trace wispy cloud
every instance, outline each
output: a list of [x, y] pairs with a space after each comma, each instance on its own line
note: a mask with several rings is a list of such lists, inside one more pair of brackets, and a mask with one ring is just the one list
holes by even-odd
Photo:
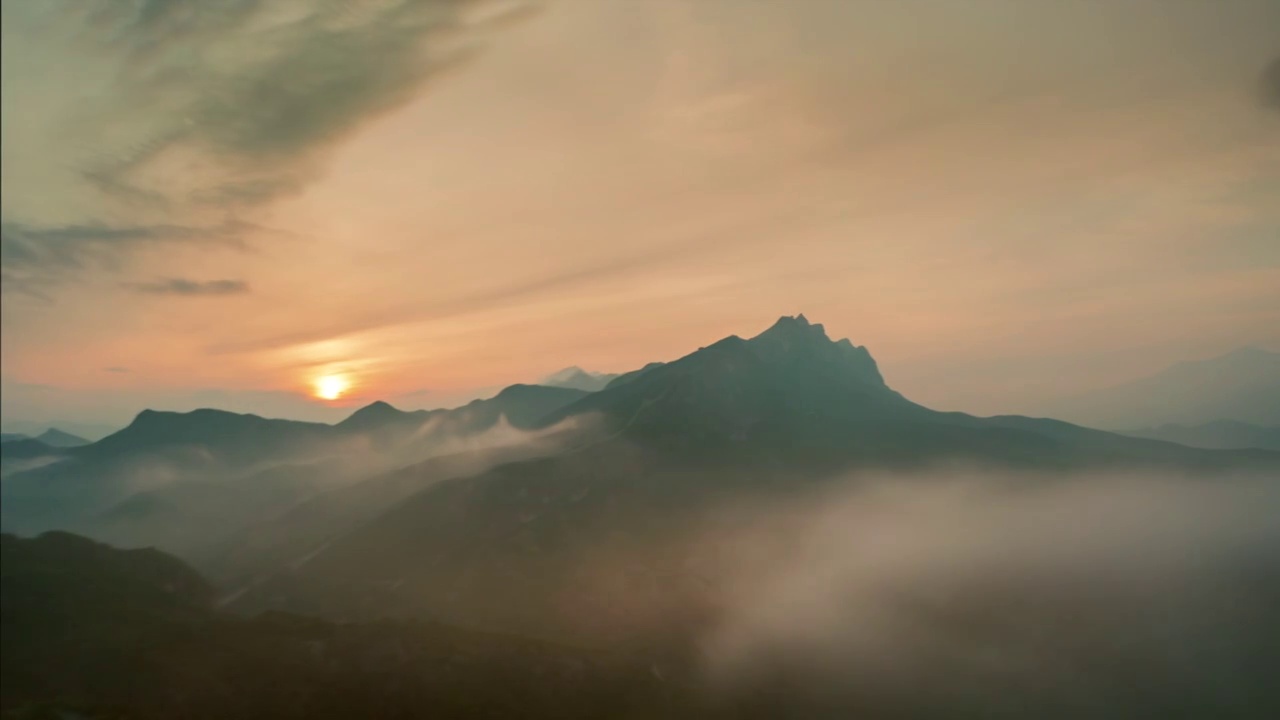
[[155, 295], [168, 295], [188, 297], [236, 295], [248, 293], [251, 289], [244, 280], [226, 279], [199, 281], [182, 278], [169, 278], [152, 282], [140, 283], [126, 283], [126, 287], [136, 292]]
[[106, 372], [116, 374], [126, 374], [131, 372], [130, 368], [118, 366], [105, 367], [104, 370]]
[[141, 246], [180, 243], [214, 244], [231, 247], [241, 247], [241, 233], [245, 226], [240, 223], [229, 223], [208, 227], [195, 227], [162, 224], [150, 225], [112, 226], [98, 223], [40, 227], [14, 222], [0, 223], [0, 261], [3, 267], [3, 289], [38, 295], [61, 276], [91, 266], [116, 266], [120, 253], [134, 250]]
[[469, 58], [482, 31], [511, 13], [476, 13], [495, 4], [481, 0], [383, 0], [313, 3], [242, 0], [214, 3], [191, 0], [139, 0], [88, 3], [54, 0], [43, 4], [4, 4], [4, 144], [5, 288], [30, 291], [49, 285], [107, 255], [128, 256], [142, 241], [200, 239], [214, 228], [303, 187], [318, 174], [326, 150], [370, 119], [408, 102], [425, 82]]

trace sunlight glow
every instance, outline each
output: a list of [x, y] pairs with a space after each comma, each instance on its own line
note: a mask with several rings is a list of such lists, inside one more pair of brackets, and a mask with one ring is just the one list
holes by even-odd
[[345, 392], [349, 389], [350, 383], [348, 379], [341, 375], [326, 375], [319, 378], [315, 381], [315, 393], [317, 397], [326, 400], [336, 400]]

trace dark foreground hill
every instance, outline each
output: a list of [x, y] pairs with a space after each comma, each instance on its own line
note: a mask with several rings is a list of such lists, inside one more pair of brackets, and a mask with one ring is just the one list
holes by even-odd
[[425, 624], [340, 625], [282, 614], [243, 620], [221, 615], [210, 607], [211, 590], [196, 573], [174, 558], [152, 550], [120, 551], [68, 533], [49, 533], [31, 540], [2, 536], [2, 662], [0, 702], [6, 718], [207, 718], [221, 720], [232, 718], [668, 718], [682, 707], [681, 691], [655, 677], [651, 664], [619, 655], [585, 652], [546, 644]]

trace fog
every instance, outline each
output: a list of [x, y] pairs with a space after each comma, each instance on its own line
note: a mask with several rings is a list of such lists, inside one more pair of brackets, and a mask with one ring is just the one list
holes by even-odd
[[[795, 502], [740, 504], [718, 513], [710, 528], [722, 549], [723, 615], [701, 643], [707, 681], [736, 716], [850, 717], [852, 712], [871, 717], [1274, 717], [1280, 697], [1269, 676], [1280, 663], [1280, 489], [1273, 478], [1203, 480], [1147, 475], [1101, 474], [1058, 480], [971, 473], [879, 478], [839, 484]], [[728, 527], [748, 528], [727, 539]]]

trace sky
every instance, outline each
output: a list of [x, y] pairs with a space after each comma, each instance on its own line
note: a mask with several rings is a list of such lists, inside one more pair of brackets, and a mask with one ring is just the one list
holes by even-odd
[[[122, 424], [144, 407], [181, 410], [205, 407], [331, 421], [376, 398], [407, 408], [449, 406], [574, 365], [612, 373], [678, 357], [729, 334], [750, 335], [795, 312], [872, 351], [890, 385], [924, 405], [979, 413], [1032, 412], [1043, 403], [1247, 345], [1280, 350], [1280, 2], [1272, 0], [965, 0], [557, 0], [500, 3], [473, 0], [4, 0], [0, 203], [3, 231], [0, 414], [6, 424], [63, 420]], [[335, 401], [315, 397], [325, 376], [347, 384]]]

